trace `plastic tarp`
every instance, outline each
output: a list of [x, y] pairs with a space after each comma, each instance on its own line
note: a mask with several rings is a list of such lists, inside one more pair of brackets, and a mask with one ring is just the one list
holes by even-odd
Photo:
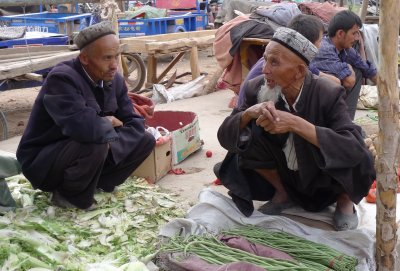
[[18, 26], [16, 27], [0, 27], [0, 41], [3, 40], [7, 40], [16, 39], [24, 37], [27, 27], [25, 26]]
[[127, 20], [134, 19], [150, 19], [167, 17], [167, 10], [165, 9], [161, 9], [149, 6], [144, 6], [134, 10], [130, 11], [126, 11], [125, 13], [125, 17], [122, 19], [129, 19]]
[[366, 57], [375, 67], [378, 67], [378, 40], [379, 28], [377, 24], [363, 24], [362, 32], [364, 40]]
[[[256, 211], [249, 217], [245, 217], [236, 207], [231, 199], [209, 188], [201, 190], [199, 197], [199, 203], [189, 209], [186, 218], [178, 218], [171, 221], [161, 228], [159, 234], [164, 237], [197, 235], [201, 235], [207, 233], [217, 233], [224, 229], [229, 229], [247, 224], [256, 225], [269, 230], [283, 231], [309, 240], [315, 242], [325, 244], [344, 253], [358, 258], [357, 271], [368, 271], [376, 270], [374, 257], [375, 235], [373, 231], [360, 226], [357, 230], [341, 231], [339, 232], [335, 231], [323, 230], [308, 226], [283, 216], [269, 216]], [[319, 217], [326, 217], [322, 219], [332, 220], [333, 210], [328, 210], [324, 213], [308, 213], [315, 219], [319, 219]], [[291, 210], [298, 215], [306, 212], [303, 210]], [[358, 208], [356, 209], [360, 216], [364, 211]]]

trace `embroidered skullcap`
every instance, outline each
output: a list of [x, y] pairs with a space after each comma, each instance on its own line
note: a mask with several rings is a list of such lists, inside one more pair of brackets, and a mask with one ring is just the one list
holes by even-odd
[[111, 34], [116, 34], [113, 29], [111, 23], [107, 21], [102, 21], [104, 22], [101, 22], [85, 28], [78, 33], [74, 40], [75, 45], [80, 49], [84, 48], [84, 47], [98, 39], [104, 36]]
[[318, 51], [317, 47], [306, 38], [302, 35], [296, 31], [292, 29], [284, 27], [279, 27], [274, 34], [271, 40], [279, 43], [287, 48], [293, 52], [306, 62], [307, 65], [309, 65], [310, 61], [314, 58]]

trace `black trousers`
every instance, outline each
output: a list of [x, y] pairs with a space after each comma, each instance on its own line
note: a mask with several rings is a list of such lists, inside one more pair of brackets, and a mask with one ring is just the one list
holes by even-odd
[[354, 120], [356, 111], [357, 109], [357, 105], [361, 89], [362, 81], [362, 74], [360, 70], [356, 69], [354, 69], [356, 76], [356, 80], [355, 84], [352, 89], [346, 90], [346, 96], [345, 100], [348, 107], [348, 112], [350, 116], [351, 120]]
[[93, 203], [96, 188], [100, 188], [108, 192], [113, 191], [115, 187], [123, 183], [140, 164], [144, 161], [154, 148], [155, 142], [154, 138], [150, 133], [145, 133], [141, 143], [127, 155], [126, 159], [117, 164], [113, 162], [111, 154], [108, 148], [108, 144], [85, 144], [70, 140], [65, 145], [54, 162], [48, 175], [42, 183], [39, 189], [50, 192], [56, 190], [71, 203], [82, 209], [90, 207]]
[[344, 192], [343, 187], [335, 180], [322, 172], [312, 180], [301, 180], [299, 172], [288, 169], [286, 159], [282, 149], [287, 139], [288, 134], [281, 134], [273, 135], [266, 132], [253, 121], [251, 122], [252, 138], [250, 143], [245, 150], [239, 153], [228, 153], [221, 165], [220, 172], [220, 180], [225, 187], [230, 190], [229, 194], [232, 198], [239, 210], [246, 216], [251, 215], [254, 209], [252, 200], [266, 201], [271, 199], [275, 192], [275, 188], [265, 179], [254, 170], [256, 169], [275, 169], [277, 170], [283, 185], [291, 200], [302, 207], [306, 210], [314, 212], [320, 211], [335, 202], [339, 194]]

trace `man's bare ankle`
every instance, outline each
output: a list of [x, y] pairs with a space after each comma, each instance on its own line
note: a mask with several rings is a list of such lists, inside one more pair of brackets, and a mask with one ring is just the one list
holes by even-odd
[[346, 214], [353, 214], [354, 210], [354, 204], [349, 198], [347, 195], [342, 195], [338, 197], [337, 202], [336, 209], [338, 209], [341, 213]]
[[285, 203], [289, 201], [289, 198], [287, 194], [285, 193], [278, 193], [280, 194], [275, 193], [275, 194], [271, 200], [271, 202], [278, 203]]

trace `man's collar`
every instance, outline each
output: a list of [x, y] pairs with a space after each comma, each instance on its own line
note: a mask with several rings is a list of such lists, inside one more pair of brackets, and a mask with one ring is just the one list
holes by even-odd
[[337, 48], [329, 36], [326, 36], [326, 38], [331, 45], [332, 43], [332, 47], [333, 46], [335, 50], [337, 55], [343, 54], [347, 55], [347, 51], [346, 49], [338, 50]]
[[[296, 106], [299, 100], [303, 90], [304, 82], [303, 83], [301, 86], [299, 94], [298, 94], [296, 99], [292, 106], [293, 110], [297, 112]], [[281, 93], [281, 97], [284, 102], [286, 109], [290, 110], [290, 106], [287, 101], [283, 93]]]
[[104, 82], [105, 81], [101, 80], [97, 83], [94, 81], [85, 69], [83, 65], [82, 64], [81, 62], [81, 66], [86, 75], [87, 76], [94, 87], [99, 87], [103, 88], [104, 84]]

